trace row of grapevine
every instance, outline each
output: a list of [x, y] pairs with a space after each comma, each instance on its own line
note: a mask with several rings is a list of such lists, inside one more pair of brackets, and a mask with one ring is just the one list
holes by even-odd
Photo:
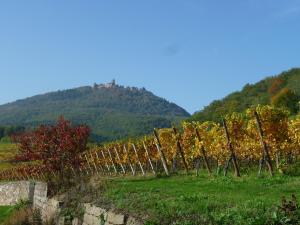
[[[79, 174], [85, 175], [97, 173], [102, 175], [141, 174], [151, 173], [155, 174], [164, 172], [168, 175], [176, 171], [183, 170], [187, 172], [196, 169], [197, 174], [201, 164], [211, 175], [214, 168], [219, 172], [222, 167], [224, 171], [225, 176], [231, 163], [232, 163], [236, 176], [240, 176], [240, 168], [257, 166], [260, 174], [264, 164], [272, 176], [276, 169], [281, 171], [292, 163], [297, 161], [300, 154], [300, 118], [289, 119], [289, 112], [283, 109], [277, 108], [270, 106], [258, 106], [257, 108], [248, 110], [244, 113], [235, 113], [225, 116], [222, 123], [210, 122], [183, 122], [182, 126], [179, 131], [175, 128], [171, 128], [155, 130], [154, 134], [140, 139], [125, 142], [119, 141], [106, 144], [102, 146], [96, 146], [92, 147], [81, 156], [81, 163], [78, 169], [66, 166], [76, 177]], [[17, 180], [26, 178], [37, 179], [42, 179], [50, 175], [54, 176], [60, 171], [48, 171], [41, 166], [36, 165], [32, 166], [27, 165], [16, 169], [0, 171], [0, 179], [11, 180]]]

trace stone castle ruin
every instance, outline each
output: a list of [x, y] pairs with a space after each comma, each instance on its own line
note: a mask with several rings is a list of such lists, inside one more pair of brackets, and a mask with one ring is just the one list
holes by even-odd
[[116, 82], [114, 78], [111, 82], [104, 84], [99, 84], [95, 83], [94, 86], [94, 88], [100, 89], [101, 88], [111, 88], [118, 87], [118, 84], [117, 86]]
[[131, 87], [127, 86], [127, 87], [117, 84], [115, 79], [114, 78], [111, 82], [103, 84], [100, 84], [94, 83], [94, 89], [100, 89], [104, 88], [106, 89], [121, 88], [125, 88], [132, 91], [145, 91], [147, 90], [143, 87], [144, 88]]

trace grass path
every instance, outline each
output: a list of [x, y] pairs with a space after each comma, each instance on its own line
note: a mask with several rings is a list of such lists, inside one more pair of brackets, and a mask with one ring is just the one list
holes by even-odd
[[5, 219], [9, 217], [9, 216], [13, 211], [13, 207], [11, 206], [0, 206], [0, 224], [2, 224]]
[[282, 197], [285, 196], [290, 199], [291, 195], [295, 194], [298, 199], [300, 199], [300, 177], [293, 177], [277, 175], [273, 178], [268, 177], [262, 178], [258, 178], [254, 175], [248, 175], [240, 178], [230, 177], [209, 177], [203, 174], [199, 177], [191, 176], [173, 176], [169, 178], [122, 178], [112, 179], [107, 182], [103, 197], [114, 204], [116, 208], [121, 209], [136, 215], [147, 215], [148, 219], [154, 222], [151, 224], [169, 224], [170, 221], [177, 221], [173, 224], [207, 224], [212, 221], [216, 224], [264, 224], [269, 219], [274, 216]]

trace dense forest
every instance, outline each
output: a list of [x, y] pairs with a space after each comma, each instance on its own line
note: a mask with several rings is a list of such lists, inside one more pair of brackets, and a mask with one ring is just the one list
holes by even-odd
[[92, 129], [92, 139], [99, 141], [107, 141], [117, 139], [137, 136], [150, 133], [154, 127], [162, 128], [171, 126], [172, 123], [175, 123], [190, 116], [185, 110], [175, 104], [156, 96], [150, 92], [143, 88], [124, 87], [112, 83], [104, 85], [98, 85], [81, 87], [73, 89], [54, 92], [36, 96], [0, 106], [0, 125], [4, 125], [23, 126], [27, 128], [35, 127], [40, 124], [50, 124], [57, 120], [59, 116], [63, 115], [67, 119], [76, 124], [82, 123], [89, 125]]
[[230, 94], [223, 99], [214, 101], [209, 105], [202, 110], [194, 114], [189, 120], [204, 121], [219, 121], [225, 115], [229, 113], [236, 112], [242, 112], [246, 109], [256, 106], [259, 104], [263, 105], [270, 104], [276, 106], [287, 108], [293, 115], [299, 111], [300, 91], [300, 69], [299, 68], [295, 69], [292, 69], [277, 76], [268, 77], [255, 84], [246, 84], [241, 91], [234, 92]]

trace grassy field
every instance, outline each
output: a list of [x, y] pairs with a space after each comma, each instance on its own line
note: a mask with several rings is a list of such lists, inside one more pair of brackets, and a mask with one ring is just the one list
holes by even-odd
[[9, 216], [13, 211], [13, 207], [9, 206], [0, 206], [0, 224], [3, 224], [3, 221], [5, 221], [5, 219], [9, 217]]
[[[206, 175], [201, 175], [197, 177], [191, 175], [187, 176], [182, 175], [162, 178], [117, 178], [106, 181], [102, 191], [92, 198], [98, 200], [94, 202], [100, 206], [107, 204], [116, 208], [142, 218], [147, 218], [148, 224], [160, 224], [164, 225], [171, 224], [186, 225], [209, 224], [299, 224], [297, 223], [280, 223], [281, 220], [286, 220], [286, 216], [279, 208], [283, 195], [290, 200], [293, 193], [300, 199], [300, 177], [295, 177], [278, 175], [272, 178], [268, 177], [258, 178], [253, 174], [239, 178], [231, 177], [209, 177]], [[295, 213], [298, 221], [300, 217], [299, 208]]]

